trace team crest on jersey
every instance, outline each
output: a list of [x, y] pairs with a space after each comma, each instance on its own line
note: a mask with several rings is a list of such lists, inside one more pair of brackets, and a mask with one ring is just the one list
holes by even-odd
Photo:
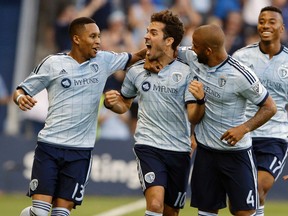
[[150, 172], [146, 174], [145, 174], [144, 178], [147, 183], [151, 183], [154, 182], [155, 178], [155, 173], [154, 172]]
[[279, 78], [284, 78], [288, 77], [288, 66], [286, 65], [281, 65], [278, 69], [278, 75], [281, 77]]
[[221, 76], [220, 78], [219, 76], [218, 83], [219, 87], [223, 87], [226, 83], [227, 82], [227, 78], [223, 76]]
[[29, 185], [30, 189], [33, 191], [35, 191], [37, 189], [38, 185], [38, 180], [37, 179], [33, 179], [33, 181], [32, 179]]
[[172, 80], [177, 83], [181, 81], [183, 77], [183, 75], [179, 72], [173, 72], [172, 75]]
[[94, 63], [92, 64], [90, 64], [91, 70], [96, 73], [98, 72], [99, 68], [98, 64]]
[[65, 78], [61, 81], [61, 85], [65, 88], [69, 88], [71, 85], [71, 80], [67, 78]]
[[148, 82], [144, 82], [142, 85], [142, 90], [145, 91], [145, 92], [150, 90], [151, 86], [152, 85]]

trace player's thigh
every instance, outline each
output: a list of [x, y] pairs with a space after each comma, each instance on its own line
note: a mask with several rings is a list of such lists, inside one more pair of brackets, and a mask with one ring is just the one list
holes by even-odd
[[168, 187], [167, 186], [167, 177], [168, 171], [166, 166], [164, 162], [160, 159], [159, 155], [160, 155], [159, 149], [154, 148], [149, 146], [141, 145], [135, 145], [134, 149], [134, 153], [136, 157], [137, 167], [139, 179], [143, 190], [144, 191], [148, 188], [154, 186], [161, 186], [164, 188]]
[[[53, 149], [48, 149], [44, 146], [38, 144], [35, 150], [34, 159], [32, 169], [30, 185], [29, 190], [29, 194], [27, 195], [42, 194], [52, 196], [53, 196], [56, 189], [57, 182], [58, 178], [58, 166], [57, 159], [54, 157], [57, 157], [57, 152], [53, 152]], [[51, 156], [54, 155], [56, 156]]]
[[191, 184], [191, 206], [199, 209], [209, 211], [221, 209], [226, 207], [226, 192], [223, 186], [219, 169], [216, 155], [219, 153], [212, 151], [208, 150], [204, 148], [199, 144], [198, 144], [195, 156], [192, 173]]
[[258, 170], [261, 170], [269, 172], [274, 178], [276, 181], [281, 174], [287, 159], [288, 148], [288, 145], [287, 141], [283, 139], [269, 138], [253, 138], [253, 150], [256, 157], [257, 165]]
[[[77, 205], [81, 205], [82, 201], [84, 197], [85, 188], [88, 182], [92, 164], [91, 151], [81, 151], [81, 156], [78, 157], [77, 151], [71, 153], [71, 159], [74, 158], [74, 160], [70, 160], [66, 161], [59, 175], [59, 179], [57, 189], [55, 193], [55, 197], [64, 199], [69, 201], [73, 201]], [[72, 154], [76, 154], [76, 156]]]
[[190, 153], [188, 152], [167, 152], [165, 155], [165, 160], [168, 167], [169, 172], [168, 173], [168, 181], [167, 186], [165, 190], [165, 204], [166, 204], [173, 208], [179, 209], [184, 207], [186, 199], [186, 194], [191, 165], [191, 160]]
[[224, 155], [221, 156], [224, 158], [223, 163], [221, 164], [222, 170], [222, 176], [223, 184], [227, 193], [231, 204], [231, 208], [233, 212], [240, 211], [247, 211], [254, 210], [258, 207], [259, 203], [259, 199], [257, 189], [257, 170], [255, 165], [255, 161], [251, 149], [239, 151]]

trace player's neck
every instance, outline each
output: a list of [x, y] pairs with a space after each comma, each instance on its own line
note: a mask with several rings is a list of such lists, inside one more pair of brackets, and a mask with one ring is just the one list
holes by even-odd
[[271, 58], [275, 55], [280, 52], [282, 44], [281, 46], [281, 43], [279, 41], [275, 42], [266, 42], [262, 41], [259, 43], [260, 49], [263, 53], [270, 55], [269, 56], [269, 58]]
[[166, 53], [161, 57], [158, 59], [158, 62], [164, 67], [168, 65], [173, 62], [176, 58], [172, 52], [168, 54]]
[[86, 61], [88, 60], [84, 58], [81, 54], [74, 50], [73, 51], [73, 47], [72, 50], [67, 54], [70, 56], [76, 61], [80, 64]]
[[214, 67], [220, 64], [225, 61], [228, 57], [228, 56], [227, 52], [223, 50], [222, 52], [216, 52], [215, 56], [214, 54], [213, 57], [210, 58], [207, 65], [210, 67]]

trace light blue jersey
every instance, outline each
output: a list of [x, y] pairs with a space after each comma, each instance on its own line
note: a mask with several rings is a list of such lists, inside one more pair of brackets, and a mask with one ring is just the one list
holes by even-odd
[[188, 120], [185, 104], [195, 99], [188, 90], [188, 88], [190, 81], [190, 71], [189, 66], [176, 60], [165, 67], [158, 73], [151, 73], [143, 68], [144, 63], [143, 61], [132, 67], [130, 69], [127, 73], [121, 89], [121, 94], [127, 98], [135, 98], [138, 94], [138, 102], [139, 106], [138, 115], [138, 120], [135, 135], [136, 146], [138, 144], [147, 145], [161, 149], [182, 152], [191, 152], [190, 129], [190, 123]]
[[[232, 56], [245, 64], [249, 67], [253, 69], [260, 78], [261, 83], [265, 86], [277, 105], [277, 113], [267, 122], [262, 126], [255, 130], [251, 132], [252, 137], [260, 137], [288, 139], [288, 116], [285, 107], [288, 102], [288, 49], [282, 45], [281, 51], [270, 59], [268, 55], [261, 52], [258, 42], [257, 44], [253, 44], [243, 48], [234, 53]], [[254, 115], [257, 111], [257, 107], [250, 102], [248, 102], [247, 110], [246, 115], [249, 118]]]
[[249, 99], [254, 104], [261, 104], [268, 97], [268, 93], [252, 70], [230, 56], [223, 62], [219, 65], [211, 68], [198, 62], [196, 53], [186, 47], [181, 47], [178, 51], [178, 57], [189, 64], [193, 74], [193, 78], [198, 80], [203, 83], [207, 99], [204, 117], [202, 119], [196, 126], [195, 129], [196, 136], [198, 141], [209, 148], [220, 150], [239, 150], [251, 147], [252, 141], [249, 132], [234, 146], [232, 146], [225, 141], [220, 139], [223, 134], [229, 129], [240, 125], [246, 122], [245, 114], [246, 104]]
[[126, 53], [117, 54], [112, 52], [99, 51], [96, 57], [80, 64], [73, 58], [66, 54], [51, 55], [42, 61], [34, 70], [28, 78], [19, 85], [28, 95], [33, 96], [45, 88], [47, 89], [49, 102], [48, 116], [45, 122], [45, 127], [39, 132], [38, 141], [69, 148], [81, 148], [86, 149], [93, 148], [95, 143], [96, 137], [98, 111], [99, 103], [107, 78], [114, 72], [118, 70], [123, 70], [129, 60], [130, 55]]

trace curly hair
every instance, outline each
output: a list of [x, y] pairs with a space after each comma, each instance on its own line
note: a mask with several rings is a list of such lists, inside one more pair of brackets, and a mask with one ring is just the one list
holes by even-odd
[[175, 15], [169, 10], [165, 10], [152, 14], [150, 22], [160, 22], [164, 24], [165, 24], [165, 26], [163, 30], [164, 35], [164, 39], [170, 37], [174, 38], [174, 41], [172, 45], [172, 49], [176, 51], [177, 47], [180, 43], [181, 42], [184, 35], [184, 25], [177, 15]]

